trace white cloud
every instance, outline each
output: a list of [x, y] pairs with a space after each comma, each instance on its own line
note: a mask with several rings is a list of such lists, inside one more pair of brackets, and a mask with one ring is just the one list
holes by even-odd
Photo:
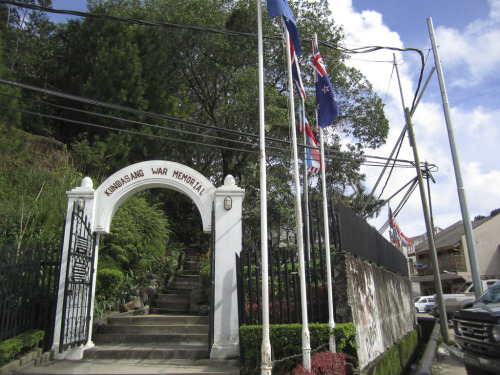
[[[463, 179], [471, 218], [479, 214], [486, 215], [492, 210], [500, 206], [500, 172], [498, 164], [497, 148], [500, 143], [500, 132], [497, 120], [500, 116], [500, 109], [490, 109], [480, 106], [474, 107], [457, 103], [451, 109], [451, 113]], [[493, 42], [500, 39], [500, 0], [490, 0], [491, 10], [488, 20], [477, 20], [462, 31], [441, 26], [437, 28], [436, 36], [440, 50], [440, 56], [446, 67], [446, 77], [453, 81], [450, 91], [466, 97], [474, 95], [479, 89], [470, 87], [471, 81], [477, 84], [497, 73], [495, 69], [500, 62], [500, 48]], [[449, 141], [437, 79], [435, 74], [430, 85], [413, 117], [416, 138], [421, 162], [426, 161], [436, 164], [439, 170], [434, 172], [435, 184], [431, 184], [431, 197], [435, 225], [445, 228], [462, 219]], [[368, 62], [358, 60], [392, 60], [392, 51], [353, 57], [349, 63], [362, 71], [382, 99], [387, 95], [385, 112], [391, 127], [387, 144], [380, 149], [367, 153], [371, 155], [388, 156], [401, 132], [404, 120], [398, 84], [395, 74], [391, 77], [392, 64]], [[341, 21], [347, 37], [346, 46], [351, 47], [379, 45], [397, 47], [404, 47], [400, 36], [383, 24], [383, 16], [373, 11], [357, 13], [352, 9], [352, 0], [335, 0], [331, 6], [335, 19]], [[418, 187], [397, 218], [405, 234], [412, 236], [425, 232], [425, 225]], [[399, 67], [406, 106], [411, 106], [416, 83], [412, 78], [419, 67], [415, 67], [416, 60], [405, 54], [397, 56], [407, 62]], [[415, 169], [400, 169], [394, 171], [382, 198], [390, 196], [416, 175]], [[362, 172], [366, 173], [369, 190], [375, 184], [381, 168], [365, 168]], [[413, 160], [413, 152], [406, 137], [399, 155], [400, 159]], [[380, 228], [387, 218], [387, 211], [384, 207], [379, 218], [369, 221], [375, 228]], [[460, 86], [464, 77], [469, 77], [469, 90], [462, 92]], [[393, 210], [402, 197], [401, 193], [390, 203]], [[380, 192], [381, 184], [376, 194]]]
[[476, 20], [468, 25], [464, 30], [459, 30], [452, 28], [442, 26], [436, 28], [436, 40], [439, 47], [439, 53], [442, 61], [446, 66], [459, 70], [451, 76], [451, 85], [465, 88], [482, 83], [492, 75], [499, 79], [498, 70], [498, 65], [500, 62], [500, 48], [498, 42], [500, 39], [500, 0], [489, 0], [491, 8], [488, 19]]

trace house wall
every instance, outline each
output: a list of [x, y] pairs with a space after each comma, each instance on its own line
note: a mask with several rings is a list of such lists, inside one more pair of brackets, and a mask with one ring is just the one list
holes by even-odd
[[[496, 215], [489, 220], [478, 226], [473, 231], [476, 248], [476, 253], [480, 272], [482, 277], [500, 278], [500, 215]], [[466, 251], [466, 256], [467, 268], [470, 273], [470, 263], [465, 236], [464, 234], [461, 238], [463, 246]]]
[[415, 328], [415, 315], [411, 281], [407, 278], [388, 271], [347, 254], [336, 254], [334, 260], [335, 298], [336, 321], [341, 323], [352, 321], [356, 327], [359, 365], [362, 369], [379, 356], [399, 339]]

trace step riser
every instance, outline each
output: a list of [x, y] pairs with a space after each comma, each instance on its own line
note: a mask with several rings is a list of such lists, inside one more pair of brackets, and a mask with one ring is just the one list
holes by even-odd
[[129, 349], [121, 351], [115, 350], [105, 350], [107, 349], [93, 350], [89, 349], [89, 350], [84, 351], [84, 359], [209, 359], [209, 354], [208, 349], [178, 350], [139, 350]]
[[146, 325], [144, 326], [153, 325], [181, 325], [185, 326], [190, 325], [209, 325], [209, 320], [207, 316], [159, 316], [145, 315], [143, 316], [132, 316], [110, 317], [108, 322], [112, 325]]
[[100, 326], [98, 334], [207, 334], [209, 329], [208, 330], [208, 325], [199, 325], [179, 326], [181, 325], [173, 326], [144, 326], [146, 325], [138, 326], [116, 326], [109, 325], [105, 326]]
[[166, 308], [152, 308], [151, 311], [154, 314], [168, 314], [183, 315], [181, 314], [189, 315], [190, 313], [189, 309], [184, 309]]
[[194, 344], [208, 344], [208, 334], [167, 334], [157, 335], [125, 334], [93, 334], [93, 340], [96, 345], [107, 344], [132, 343], [155, 343], [159, 344], [163, 343]]
[[173, 309], [189, 311], [190, 306], [190, 302], [159, 302], [155, 304], [156, 308], [165, 309]]
[[158, 295], [156, 299], [155, 298], [155, 303], [173, 302], [177, 303], [188, 302], [190, 301], [190, 296], [188, 295]]

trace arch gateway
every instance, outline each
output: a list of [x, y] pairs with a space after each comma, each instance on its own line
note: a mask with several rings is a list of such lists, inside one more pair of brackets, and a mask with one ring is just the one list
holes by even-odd
[[[109, 233], [111, 222], [116, 211], [127, 198], [143, 190], [157, 187], [175, 190], [188, 196], [196, 204], [202, 219], [203, 231], [212, 233], [215, 238], [215, 258], [214, 325], [214, 335], [212, 349], [210, 354], [211, 358], [226, 358], [238, 356], [239, 350], [239, 332], [238, 321], [235, 255], [241, 253], [242, 243], [242, 203], [245, 190], [236, 186], [234, 178], [230, 175], [226, 176], [223, 186], [217, 188], [205, 177], [193, 169], [181, 164], [169, 161], [153, 160], [130, 165], [113, 174], [95, 190], [92, 181], [88, 176], [82, 180], [81, 186], [67, 192], [68, 200], [60, 273], [60, 278], [52, 349], [57, 359], [82, 359], [84, 350], [95, 346], [91, 340], [93, 320], [92, 313], [94, 307], [95, 287], [100, 235]], [[224, 201], [229, 197], [233, 204], [225, 207]]]

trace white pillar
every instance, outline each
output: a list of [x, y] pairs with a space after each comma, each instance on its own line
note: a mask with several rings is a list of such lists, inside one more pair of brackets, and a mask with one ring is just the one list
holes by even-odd
[[[62, 313], [63, 311], [65, 286], [67, 269], [68, 255], [70, 245], [72, 217], [74, 204], [80, 204], [83, 210], [84, 215], [86, 215], [90, 223], [92, 223], [95, 203], [95, 192], [92, 181], [89, 177], [85, 177], [81, 182], [81, 186], [67, 192], [68, 200], [67, 211], [65, 223], [64, 235], [61, 259], [60, 276], [57, 303], [55, 321], [54, 336], [52, 348], [56, 359], [81, 359], [83, 354], [83, 350], [94, 345], [90, 340], [91, 329], [89, 335], [89, 340], [86, 345], [59, 353], [60, 342], [63, 319]], [[94, 262], [94, 269], [93, 276], [95, 285], [95, 272], [96, 262]], [[93, 304], [94, 289], [89, 303]], [[89, 324], [92, 328], [92, 317]]]
[[228, 175], [224, 181], [224, 185], [215, 191], [215, 254], [215, 282], [214, 305], [214, 341], [209, 358], [230, 358], [239, 356], [239, 332], [236, 263], [236, 254], [240, 255], [242, 248], [242, 203], [245, 190], [236, 186], [234, 176]]

